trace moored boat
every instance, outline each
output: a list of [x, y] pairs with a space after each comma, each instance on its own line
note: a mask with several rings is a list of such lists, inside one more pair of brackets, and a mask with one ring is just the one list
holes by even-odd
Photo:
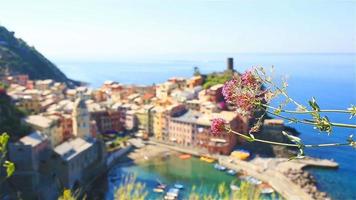
[[169, 200], [174, 200], [178, 198], [179, 193], [179, 189], [175, 188], [170, 188], [166, 194], [164, 198], [164, 199]]
[[178, 189], [183, 189], [185, 187], [181, 184], [174, 184], [174, 187]]
[[216, 160], [215, 159], [208, 156], [202, 156], [201, 155], [200, 160], [210, 163], [212, 163]]
[[258, 179], [251, 176], [246, 176], [242, 179], [254, 185], [258, 185], [262, 184], [262, 181]]
[[240, 190], [240, 187], [236, 186], [238, 185], [231, 184], [230, 187], [231, 190], [236, 191]]
[[191, 155], [189, 154], [183, 154], [179, 156], [179, 158], [184, 160], [187, 159], [191, 158]]
[[157, 193], [163, 193], [164, 191], [164, 189], [160, 188], [154, 188], [153, 191]]
[[215, 169], [222, 171], [226, 170], [226, 167], [223, 166], [216, 163], [214, 166]]
[[230, 175], [236, 175], [238, 173], [234, 170], [232, 169], [228, 169], [230, 170], [227, 170], [227, 173]]
[[272, 188], [265, 188], [261, 190], [261, 193], [264, 194], [270, 194], [274, 192], [274, 189]]

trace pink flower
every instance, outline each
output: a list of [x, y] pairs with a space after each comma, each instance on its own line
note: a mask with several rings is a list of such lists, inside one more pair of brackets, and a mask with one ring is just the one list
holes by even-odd
[[255, 75], [252, 72], [252, 70], [249, 70], [245, 72], [241, 75], [242, 84], [247, 87], [255, 88], [259, 86], [260, 84], [257, 79]]
[[226, 121], [224, 119], [220, 118], [215, 118], [217, 119], [213, 119], [211, 126], [211, 133], [214, 135], [218, 135], [225, 131], [225, 129]]
[[255, 103], [257, 99], [255, 95], [254, 94], [247, 91], [246, 91], [239, 93], [236, 98], [235, 105], [239, 108], [244, 111], [249, 111], [254, 107], [254, 103]]
[[222, 90], [222, 93], [226, 101], [230, 103], [234, 101], [235, 99], [235, 94], [238, 88], [239, 84], [239, 80], [238, 80], [235, 78], [233, 78], [225, 83]]
[[264, 97], [266, 92], [261, 90], [261, 84], [257, 77], [255, 76], [251, 70], [244, 72], [239, 78], [234, 78], [231, 80], [226, 82], [223, 88], [222, 93], [226, 101], [242, 111], [243, 112], [247, 113], [257, 106], [260, 102], [264, 101]]

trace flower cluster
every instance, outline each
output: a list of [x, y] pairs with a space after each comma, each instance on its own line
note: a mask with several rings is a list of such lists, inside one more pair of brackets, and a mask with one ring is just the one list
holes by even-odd
[[211, 126], [211, 133], [214, 135], [218, 135], [225, 131], [226, 125], [226, 121], [224, 119], [220, 118], [215, 118], [217, 119], [213, 119]]
[[252, 70], [249, 70], [247, 71], [241, 75], [241, 81], [244, 86], [252, 88], [258, 88], [260, 85], [260, 83], [256, 77], [252, 72]]
[[251, 111], [258, 104], [264, 100], [264, 96], [265, 92], [261, 90], [261, 84], [257, 77], [251, 71], [247, 71], [238, 78], [234, 78], [231, 80], [226, 82], [223, 88], [222, 93], [226, 101], [231, 104], [235, 106], [239, 109], [245, 112]]

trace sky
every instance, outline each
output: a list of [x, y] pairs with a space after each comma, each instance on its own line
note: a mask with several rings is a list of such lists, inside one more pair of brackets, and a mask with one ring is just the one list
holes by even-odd
[[339, 0], [296, 0], [292, 1], [284, 0], [277, 1], [201, 0], [131, 0], [125, 1], [111, 0], [63, 0], [59, 1], [41, 0], [32, 1], [28, 0], [0, 0], [0, 24], [15, 32], [17, 37], [20, 37], [51, 59], [107, 59], [111, 60], [126, 58], [172, 55], [176, 56], [194, 54], [255, 53], [356, 53], [356, 0], [343, 1]]

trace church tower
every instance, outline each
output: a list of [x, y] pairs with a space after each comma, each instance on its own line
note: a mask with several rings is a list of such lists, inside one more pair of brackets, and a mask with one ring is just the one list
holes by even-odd
[[90, 137], [91, 137], [90, 130], [90, 123], [89, 112], [84, 100], [83, 100], [79, 98], [75, 101], [72, 113], [73, 130], [73, 134], [74, 136], [86, 139]]

